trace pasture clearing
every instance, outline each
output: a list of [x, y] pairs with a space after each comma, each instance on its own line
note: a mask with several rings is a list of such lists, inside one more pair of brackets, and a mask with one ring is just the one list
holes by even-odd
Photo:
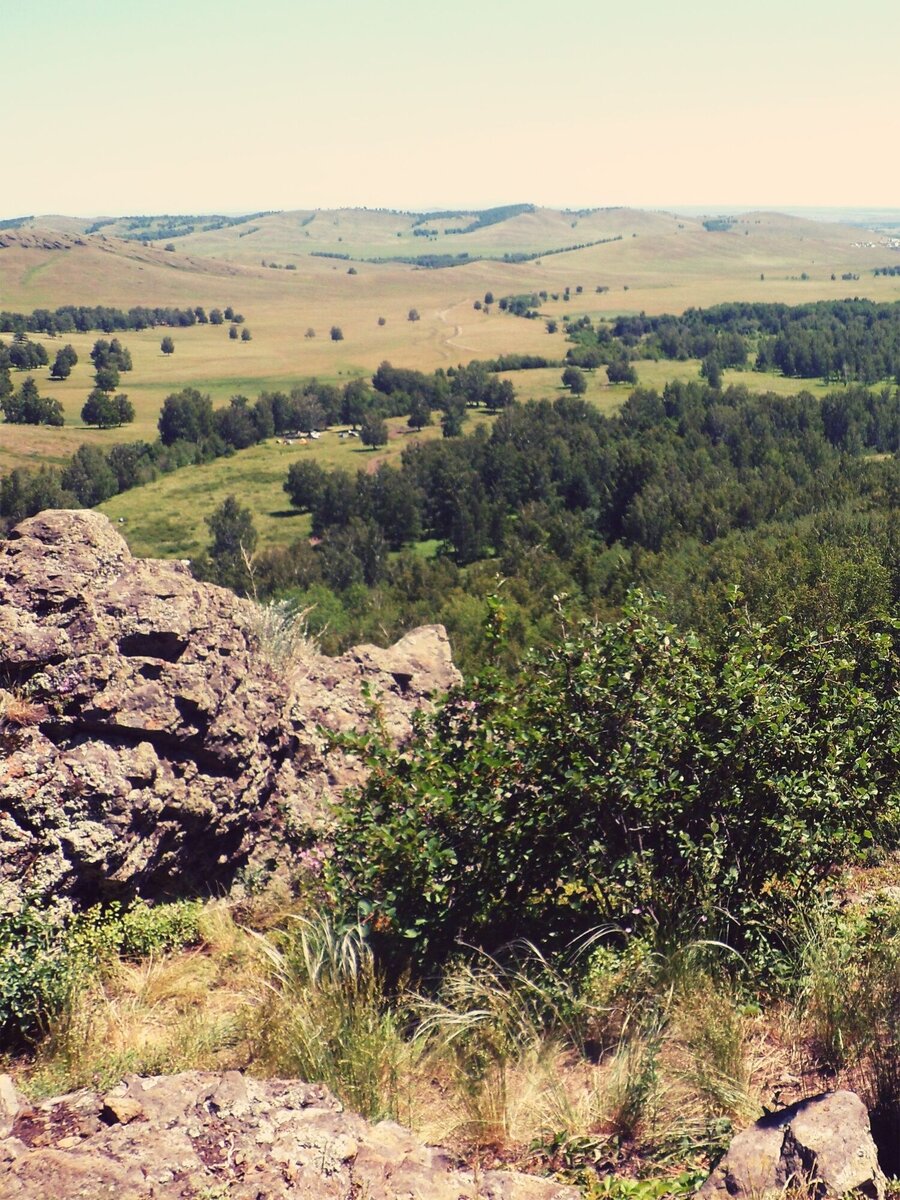
[[[252, 510], [260, 547], [288, 544], [310, 534], [309, 516], [292, 509], [283, 487], [290, 465], [309, 457], [324, 467], [372, 471], [382, 462], [396, 462], [407, 445], [443, 436], [438, 423], [419, 432], [409, 430], [404, 417], [388, 419], [389, 444], [374, 451], [361, 446], [357, 438], [340, 438], [338, 428], [323, 433], [318, 441], [292, 445], [280, 444], [274, 439], [209, 463], [182, 468], [144, 486], [117, 495], [99, 507], [119, 528], [135, 555], [150, 557], [190, 557], [206, 547], [210, 539], [205, 519], [231, 493]], [[494, 419], [485, 412], [471, 412], [466, 431]]]

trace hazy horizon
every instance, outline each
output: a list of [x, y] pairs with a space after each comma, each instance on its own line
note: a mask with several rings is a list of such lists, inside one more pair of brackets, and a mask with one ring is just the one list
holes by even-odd
[[[693, 217], [742, 215], [757, 212], [777, 213], [817, 220], [862, 224], [870, 220], [875, 224], [887, 221], [900, 223], [900, 207], [875, 206], [769, 205], [712, 204], [582, 205], [547, 205], [535, 206], [563, 212], [583, 212], [608, 208], [632, 208], [637, 211], [654, 212]], [[248, 209], [218, 206], [194, 210], [166, 207], [158, 209], [138, 208], [127, 211], [65, 212], [60, 210], [28, 213], [0, 212], [0, 221], [51, 219], [55, 217], [89, 221], [155, 216], [220, 216], [230, 218], [245, 216], [258, 212], [273, 214], [294, 212], [350, 210], [403, 213], [416, 215], [453, 209], [463, 213], [476, 213], [496, 206], [483, 203], [453, 206], [439, 203], [417, 206], [406, 205], [384, 206], [365, 205], [317, 206], [296, 204], [281, 208]], [[510, 199], [499, 203], [508, 205], [531, 202]]]
[[34, 0], [4, 7], [4, 32], [11, 54], [0, 83], [3, 110], [16, 118], [15, 135], [7, 138], [4, 214], [114, 215], [352, 207], [407, 209], [490, 207], [519, 200], [556, 208], [630, 207], [673, 210], [889, 209], [900, 194], [900, 165], [892, 153], [899, 84], [882, 49], [898, 42], [900, 9], [884, 0], [860, 0], [854, 7], [823, 0], [810, 15], [771, 0], [726, 8], [709, 0], [678, 7], [651, 0], [626, 6], [575, 0], [554, 10], [536, 0], [459, 1], [452, 9], [436, 10], [405, 0], [260, 0], [251, 8], [221, 0], [197, 0], [189, 7], [161, 0], [151, 9], [100, 0]]

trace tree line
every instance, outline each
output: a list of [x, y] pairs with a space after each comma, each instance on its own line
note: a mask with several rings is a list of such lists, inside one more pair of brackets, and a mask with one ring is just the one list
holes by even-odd
[[159, 327], [188, 327], [197, 324], [222, 324], [226, 321], [242, 322], [244, 318], [230, 304], [221, 309], [216, 307], [207, 312], [203, 306], [183, 308], [168, 306], [136, 306], [127, 310], [106, 306], [86, 306], [64, 305], [53, 310], [36, 308], [29, 314], [0, 310], [0, 333], [41, 333], [52, 336], [75, 332], [99, 332], [110, 333]]

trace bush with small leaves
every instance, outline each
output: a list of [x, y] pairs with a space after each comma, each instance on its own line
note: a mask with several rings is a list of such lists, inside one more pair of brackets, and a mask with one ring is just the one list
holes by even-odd
[[[784, 932], [817, 897], [820, 885], [837, 864], [859, 859], [874, 842], [894, 838], [898, 817], [896, 722], [900, 719], [900, 623], [863, 624], [822, 634], [784, 624], [769, 628], [740, 619], [722, 648], [663, 623], [637, 594], [616, 623], [567, 625], [509, 681], [488, 667], [431, 715], [417, 717], [415, 741], [398, 750], [378, 736], [352, 740], [372, 768], [366, 785], [344, 799], [327, 872], [328, 887], [346, 917], [365, 919], [377, 950], [400, 969], [412, 957], [427, 966], [451, 955], [459, 940], [491, 950], [523, 937], [552, 950], [601, 925], [657, 940], [702, 937], [726, 942], [762, 972], [770, 971]], [[490, 645], [502, 645], [504, 613], [496, 606], [487, 633]]]

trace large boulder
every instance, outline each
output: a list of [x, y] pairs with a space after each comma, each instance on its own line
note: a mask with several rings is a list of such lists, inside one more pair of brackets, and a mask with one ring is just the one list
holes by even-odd
[[391, 648], [359, 647], [336, 659], [308, 651], [286, 668], [266, 653], [256, 607], [221, 588], [195, 581], [183, 563], [136, 559], [107, 517], [92, 511], [48, 511], [19, 525], [0, 547], [0, 912], [24, 897], [84, 904], [104, 899], [228, 889], [241, 867], [263, 872], [318, 826], [330, 797], [362, 777], [361, 765], [349, 754], [328, 749], [323, 729], [340, 732], [364, 728], [373, 716], [367, 689], [378, 699], [384, 723], [395, 739], [407, 736], [413, 711], [458, 682], [444, 629], [438, 625], [414, 631]]
[[711, 1200], [731, 1198], [759, 1200], [768, 1195], [781, 1194], [790, 1184], [809, 1188], [821, 1195], [838, 1198], [855, 1194], [883, 1200], [886, 1182], [880, 1169], [865, 1104], [852, 1092], [839, 1091], [804, 1100], [763, 1118], [734, 1138], [726, 1155], [701, 1188], [701, 1195]]
[[348, 1112], [324, 1088], [296, 1082], [253, 1080], [233, 1071], [222, 1074], [192, 1072], [168, 1077], [131, 1077], [107, 1094], [82, 1091], [32, 1106], [19, 1104], [10, 1131], [0, 1141], [0, 1200], [93, 1200], [102, 1195], [124, 1200], [168, 1200], [220, 1196], [235, 1200], [344, 1200], [348, 1197], [391, 1200], [577, 1200], [578, 1191], [546, 1180], [503, 1170], [474, 1174], [439, 1149], [421, 1144], [404, 1128], [388, 1121], [373, 1125]]

